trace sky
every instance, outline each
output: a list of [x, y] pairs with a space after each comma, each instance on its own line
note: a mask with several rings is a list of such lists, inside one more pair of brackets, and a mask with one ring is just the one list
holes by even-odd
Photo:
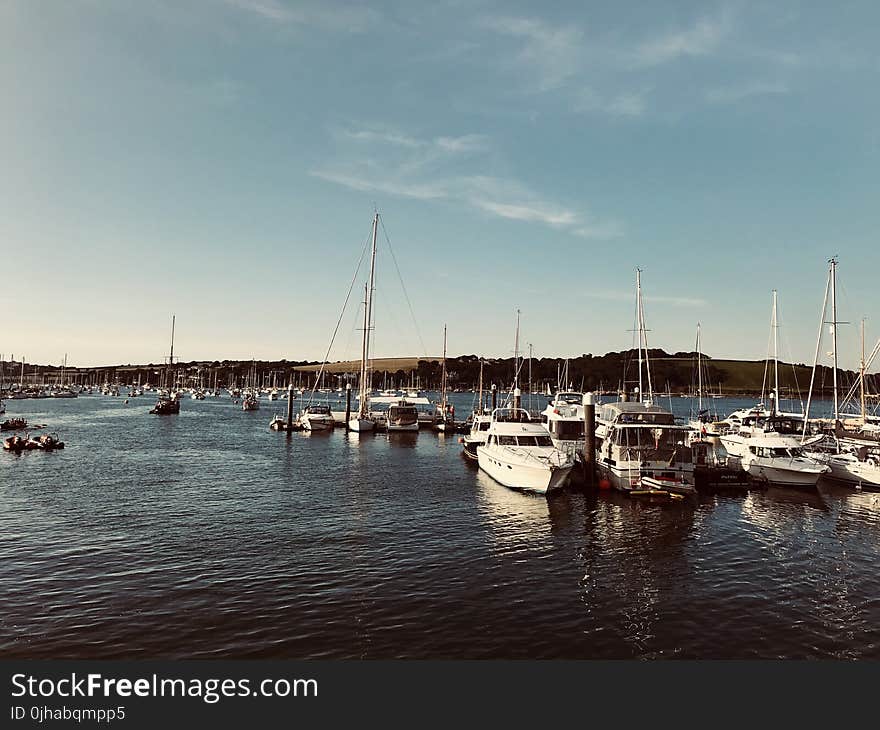
[[329, 360], [358, 358], [365, 266], [361, 259], [375, 209], [380, 213], [374, 352], [375, 356], [439, 356], [447, 324], [449, 354], [512, 355], [517, 309], [521, 312], [520, 347], [538, 357], [601, 354], [631, 347], [636, 267], [641, 269], [650, 346], [692, 351], [699, 321], [704, 351], [715, 357], [761, 359], [767, 352], [772, 288], [779, 291], [780, 350], [785, 359], [812, 363], [829, 256], [839, 255], [840, 363], [857, 366], [858, 322], [866, 316], [868, 351], [880, 335], [877, 233], [880, 229], [880, 59], [877, 54], [880, 7], [873, 3], [745, 2], [347, 2], [276, 0], [0, 0], [0, 304], [6, 315], [0, 334], [0, 353], [38, 362], [88, 365], [159, 362], [168, 351], [172, 313], [177, 315], [175, 353], [183, 359], [324, 359], [339, 321]]

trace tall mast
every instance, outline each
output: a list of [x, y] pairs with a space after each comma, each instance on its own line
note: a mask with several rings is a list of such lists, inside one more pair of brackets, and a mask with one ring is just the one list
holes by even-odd
[[478, 388], [479, 394], [480, 414], [482, 414], [484, 409], [483, 400], [483, 360], [481, 357], [480, 362], [479, 383]]
[[837, 259], [833, 257], [829, 260], [830, 267], [831, 283], [832, 315], [832, 323], [831, 321], [832, 335], [833, 365], [833, 396], [835, 429], [839, 416], [838, 381], [838, 357], [837, 334], [837, 313], [836, 290], [836, 273]]
[[364, 346], [364, 375], [366, 376], [369, 368], [370, 354], [370, 331], [373, 326], [373, 295], [376, 289], [376, 237], [379, 231], [379, 214], [378, 211], [373, 215], [373, 237], [372, 250], [370, 254], [370, 282], [367, 288], [367, 325], [364, 334], [366, 338], [366, 342]]
[[442, 370], [441, 393], [441, 403], [442, 415], [444, 422], [446, 419], [447, 393], [447, 375], [446, 364], [447, 342], [447, 326], [444, 324], [444, 338], [443, 347]]
[[515, 369], [514, 388], [515, 390], [518, 385], [518, 379], [519, 365], [518, 361], [519, 353], [519, 339], [520, 317], [520, 310], [517, 308], [516, 332], [515, 335], [515, 358], [514, 365]]
[[[171, 340], [169, 360], [168, 372], [169, 376], [173, 370], [173, 358], [174, 336], [175, 329], [176, 315], [172, 314], [172, 325]], [[173, 386], [173, 382], [166, 382], [166, 387], [170, 390]]]
[[698, 369], [698, 411], [702, 412], [702, 374], [701, 351], [701, 326], [698, 322], [697, 329], [697, 347]]
[[774, 375], [774, 385], [773, 414], [775, 415], [779, 410], [779, 387], [778, 364], [778, 321], [777, 298], [777, 289], [772, 290], [772, 317], [773, 343]]
[[365, 283], [364, 288], [364, 301], [363, 299], [364, 312], [362, 346], [362, 356], [360, 372], [359, 403], [358, 415], [361, 419], [365, 416], [366, 384], [366, 363], [367, 353], [368, 319], [367, 303], [368, 295], [368, 284]]
[[642, 335], [643, 337], [641, 314], [641, 283], [640, 279], [641, 269], [637, 268], [637, 275], [636, 279], [637, 287], [637, 318], [638, 340], [638, 365], [639, 387], [639, 396], [640, 402], [644, 400], [643, 391], [643, 369], [642, 346]]
[[861, 414], [862, 424], [865, 424], [866, 420], [866, 415], [865, 378], [865, 318], [863, 318], [861, 322], [861, 348], [860, 371], [860, 390]]

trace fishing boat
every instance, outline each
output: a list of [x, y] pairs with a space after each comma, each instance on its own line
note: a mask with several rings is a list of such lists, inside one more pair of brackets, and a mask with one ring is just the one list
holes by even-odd
[[242, 411], [254, 411], [259, 410], [260, 405], [259, 400], [255, 392], [250, 391], [246, 392], [242, 401]]
[[497, 408], [492, 412], [485, 443], [477, 447], [479, 467], [499, 483], [510, 488], [532, 491], [543, 494], [563, 487], [574, 465], [574, 459], [554, 446], [549, 432], [541, 423], [532, 421], [528, 412], [521, 408]]

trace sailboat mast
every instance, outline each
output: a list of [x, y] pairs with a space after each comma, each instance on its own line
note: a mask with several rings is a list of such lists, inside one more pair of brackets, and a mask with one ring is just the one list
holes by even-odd
[[442, 370], [441, 393], [441, 402], [442, 416], [445, 422], [446, 415], [447, 399], [447, 375], [446, 364], [447, 342], [447, 326], [444, 324], [444, 338], [443, 347]]
[[[376, 237], [379, 231], [379, 214], [378, 212], [373, 215], [373, 235], [372, 250], [370, 253], [370, 282], [367, 288], [367, 324], [364, 334], [366, 341], [364, 347], [364, 375], [366, 376], [369, 368], [370, 354], [370, 331], [373, 325], [373, 295], [376, 289]], [[369, 387], [365, 392], [369, 392]]]
[[836, 267], [838, 262], [836, 258], [829, 259], [831, 279], [832, 319], [831, 325], [832, 329], [833, 371], [833, 396], [835, 429], [839, 416], [838, 377], [837, 313], [836, 290]]
[[480, 362], [479, 383], [478, 388], [479, 394], [480, 414], [482, 414], [484, 409], [483, 400], [483, 361], [481, 357]]
[[642, 309], [641, 300], [641, 281], [640, 279], [641, 269], [637, 268], [637, 275], [636, 279], [637, 287], [637, 317], [638, 339], [638, 365], [639, 387], [639, 398], [641, 402], [644, 398], [643, 393], [643, 369], [642, 346], [642, 340], [643, 334], [641, 313]]
[[777, 299], [777, 289], [772, 290], [772, 318], [773, 340], [774, 376], [774, 402], [773, 406], [774, 412], [774, 416], [779, 410], [779, 396], [778, 355], [778, 322]]
[[364, 307], [363, 335], [362, 342], [362, 356], [360, 372], [359, 404], [358, 413], [359, 418], [365, 417], [366, 403], [366, 373], [367, 351], [368, 325], [368, 311], [367, 307], [368, 301], [368, 285], [364, 284], [364, 299], [363, 303]]
[[702, 374], [701, 351], [701, 324], [698, 322], [697, 329], [697, 348], [698, 370], [698, 411], [702, 412]]
[[519, 340], [520, 318], [520, 311], [518, 308], [517, 313], [515, 341], [515, 356], [514, 365], [515, 369], [514, 388], [515, 390], [518, 386], [519, 362], [518, 363], [519, 353]]
[[865, 379], [865, 318], [863, 318], [861, 322], [861, 348], [860, 371], [860, 391], [861, 413], [862, 424], [866, 424], [866, 412]]

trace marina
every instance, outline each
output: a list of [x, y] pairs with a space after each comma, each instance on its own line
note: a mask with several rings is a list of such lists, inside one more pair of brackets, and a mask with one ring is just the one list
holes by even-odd
[[[177, 417], [150, 417], [148, 398], [125, 405], [119, 397], [97, 394], [68, 400], [27, 400], [15, 405], [25, 419], [63, 432], [67, 447], [55, 453], [0, 454], [0, 525], [0, 588], [5, 596], [0, 649], [6, 657], [377, 658], [403, 657], [686, 658], [875, 658], [880, 650], [876, 597], [880, 495], [821, 480], [812, 491], [771, 486], [730, 494], [707, 492], [680, 500], [640, 499], [621, 492], [568, 486], [544, 496], [504, 487], [463, 456], [458, 438], [432, 432], [365, 435], [343, 429], [286, 434], [269, 431], [265, 414], [240, 411], [226, 398], [186, 401]], [[449, 394], [460, 412], [471, 406], [472, 393]], [[672, 399], [677, 418], [688, 416], [685, 399]], [[718, 407], [732, 412], [748, 404], [727, 398]]]

